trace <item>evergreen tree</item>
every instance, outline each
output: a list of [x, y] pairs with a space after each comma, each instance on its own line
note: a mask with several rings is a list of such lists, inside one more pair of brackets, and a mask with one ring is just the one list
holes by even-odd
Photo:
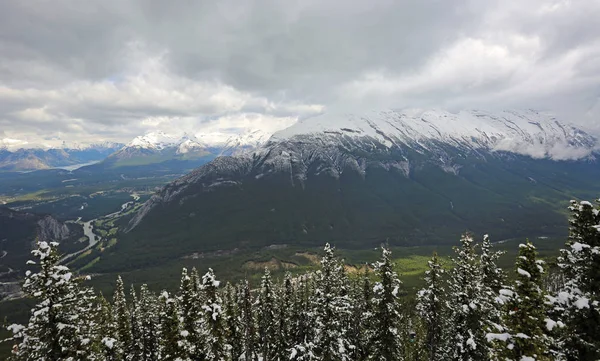
[[555, 314], [559, 315], [566, 327], [562, 330], [560, 340], [560, 349], [564, 350], [566, 360], [600, 360], [600, 294], [600, 210], [596, 208], [589, 202], [584, 201], [580, 202], [572, 201], [569, 209], [571, 213], [569, 239], [565, 249], [561, 250], [559, 264], [564, 274], [566, 282], [558, 294], [552, 300], [555, 306]]
[[480, 260], [482, 275], [482, 280], [483, 284], [490, 288], [493, 294], [497, 294], [504, 286], [506, 280], [506, 276], [501, 268], [497, 266], [497, 260], [506, 252], [500, 251], [493, 251], [493, 246], [488, 235], [484, 235], [482, 244], [481, 245], [481, 253]]
[[355, 346], [354, 355], [354, 359], [359, 360], [367, 360], [371, 350], [371, 346], [373, 339], [374, 326], [373, 295], [373, 288], [370, 277], [368, 265], [365, 265], [364, 273], [357, 283], [355, 293], [354, 291], [355, 306], [353, 312], [353, 321], [350, 329], [352, 342]]
[[311, 274], [306, 274], [297, 278], [297, 283], [298, 281], [296, 296], [294, 302], [292, 318], [293, 330], [293, 345], [302, 345], [312, 338], [312, 326], [311, 321], [312, 317], [310, 304], [314, 291], [314, 282]]
[[276, 350], [277, 328], [275, 309], [275, 303], [276, 303], [272, 280], [269, 269], [265, 267], [265, 271], [261, 283], [261, 287], [258, 299], [257, 307], [258, 317], [258, 340], [261, 357], [264, 361], [271, 361], [276, 359]]
[[[79, 330], [80, 338], [78, 344], [77, 356], [80, 359], [93, 361], [102, 357], [101, 350], [102, 339], [99, 321], [102, 308], [97, 295], [92, 288], [79, 285], [76, 289], [75, 304], [72, 310], [79, 324]], [[90, 280], [90, 276], [86, 276], [80, 279]]]
[[158, 319], [159, 311], [157, 299], [149, 290], [147, 285], [143, 284], [140, 288], [139, 305], [139, 313], [141, 328], [142, 356], [142, 361], [149, 361], [159, 359], [159, 334]]
[[427, 360], [433, 361], [447, 358], [445, 346], [446, 346], [445, 337], [448, 333], [447, 316], [448, 318], [445, 301], [446, 299], [446, 292], [443, 286], [443, 280], [444, 270], [435, 252], [428, 264], [429, 269], [425, 274], [425, 288], [419, 291], [417, 297], [418, 302], [417, 306], [417, 310], [422, 319], [425, 333], [425, 339], [423, 343], [427, 352]]
[[116, 319], [109, 303], [102, 295], [100, 298], [100, 309], [98, 322], [99, 328], [100, 348], [99, 352], [101, 356], [97, 359], [108, 361], [119, 361], [123, 360], [124, 354], [121, 346], [118, 341], [118, 329]]
[[159, 299], [161, 303], [160, 352], [160, 360], [169, 361], [181, 361], [190, 360], [188, 353], [189, 347], [186, 347], [187, 341], [186, 337], [188, 336], [187, 332], [182, 326], [176, 299], [170, 297], [165, 290], [161, 295]]
[[348, 336], [347, 321], [352, 316], [352, 306], [347, 292], [343, 265], [335, 258], [333, 249], [328, 243], [324, 250], [325, 254], [321, 262], [321, 268], [316, 277], [316, 286], [313, 303], [313, 318], [314, 336], [312, 344], [305, 344], [306, 350], [312, 350], [317, 359], [327, 361], [342, 361], [349, 360], [353, 347], [349, 342]]
[[223, 320], [222, 301], [218, 293], [218, 289], [220, 282], [216, 280], [213, 270], [211, 268], [202, 278], [202, 289], [205, 301], [202, 306], [203, 318], [203, 333], [202, 338], [204, 342], [204, 353], [206, 361], [221, 361], [225, 360], [226, 351], [224, 341], [224, 331]]
[[131, 329], [131, 316], [127, 306], [123, 282], [120, 276], [118, 276], [113, 297], [113, 305], [112, 309], [116, 330], [115, 339], [116, 337], [116, 342], [114, 346], [117, 351], [119, 360], [123, 360], [127, 359], [127, 356], [132, 354], [132, 346], [133, 348]]
[[516, 262], [517, 277], [513, 289], [504, 289], [501, 293], [504, 306], [503, 320], [504, 332], [500, 334], [491, 333], [487, 335], [488, 340], [496, 340], [496, 346], [494, 352], [494, 359], [503, 360], [555, 360], [550, 354], [551, 341], [546, 332], [548, 321], [546, 314], [545, 295], [542, 285], [544, 272], [543, 261], [537, 260], [535, 247], [529, 241], [519, 246], [519, 255]]
[[374, 267], [380, 280], [374, 287], [374, 322], [373, 345], [372, 349], [369, 355], [369, 360], [394, 361], [403, 360], [403, 347], [400, 330], [402, 319], [400, 305], [398, 298], [398, 294], [401, 287], [401, 283], [396, 272], [394, 271], [391, 256], [391, 251], [383, 245], [382, 250], [382, 259]]
[[247, 280], [244, 280], [239, 287], [239, 298], [238, 296], [241, 321], [242, 333], [243, 357], [242, 359], [246, 361], [254, 361], [258, 359], [256, 345], [256, 328], [255, 324], [252, 298], [250, 288]]
[[130, 308], [132, 344], [128, 354], [126, 354], [126, 360], [137, 361], [144, 361], [143, 353], [144, 351], [143, 339], [142, 322], [143, 315], [141, 309], [140, 303], [137, 297], [134, 286], [132, 285], [130, 290], [131, 300], [131, 308]]
[[234, 360], [240, 360], [243, 354], [243, 340], [242, 333], [243, 331], [240, 322], [241, 320], [238, 307], [238, 299], [236, 289], [228, 282], [225, 288], [225, 320], [226, 342], [229, 346], [229, 359]]
[[180, 285], [180, 296], [179, 296], [182, 320], [182, 327], [186, 337], [185, 347], [187, 348], [186, 352], [192, 360], [200, 360], [203, 358], [201, 345], [200, 332], [201, 317], [200, 296], [198, 291], [197, 278], [197, 271], [193, 270], [192, 275], [188, 275], [187, 269], [183, 268]]
[[67, 267], [59, 264], [60, 257], [57, 251], [58, 243], [37, 242], [37, 248], [31, 252], [37, 260], [27, 262], [40, 267], [38, 272], [27, 271], [23, 289], [26, 295], [38, 301], [31, 311], [30, 319], [26, 326], [12, 325], [8, 328], [14, 333], [13, 339], [21, 342], [14, 348], [13, 360], [59, 360], [78, 359], [83, 356], [88, 356], [93, 360], [89, 345], [94, 342], [92, 330], [93, 326], [88, 322], [97, 315], [80, 316], [89, 309], [82, 309], [82, 305], [78, 297], [82, 295], [80, 292], [79, 283]]
[[487, 360], [489, 349], [485, 336], [488, 326], [482, 316], [483, 310], [487, 301], [482, 282], [482, 274], [473, 243], [473, 239], [469, 234], [461, 236], [461, 248], [455, 248], [458, 257], [453, 260], [455, 265], [449, 281], [449, 292], [448, 307], [451, 313], [450, 320], [453, 330], [449, 342], [449, 359], [459, 361], [472, 361]]
[[502, 289], [505, 283], [506, 277], [502, 269], [497, 266], [497, 261], [504, 252], [500, 251], [493, 251], [493, 246], [488, 235], [484, 235], [483, 241], [481, 247], [480, 263], [482, 282], [480, 290], [481, 294], [481, 317], [484, 324], [486, 332], [497, 332], [502, 329], [501, 322], [501, 310], [497, 300], [499, 291]]
[[413, 305], [414, 300], [408, 300], [403, 305], [401, 318], [399, 338], [404, 341], [402, 344], [402, 356], [404, 360], [427, 360], [427, 351], [425, 345], [425, 333], [421, 319], [419, 316], [412, 311], [416, 308], [416, 304]]
[[289, 359], [289, 355], [292, 345], [294, 336], [293, 335], [292, 325], [293, 309], [295, 294], [290, 273], [286, 273], [280, 291], [278, 307], [278, 322], [276, 336], [275, 353], [281, 361]]

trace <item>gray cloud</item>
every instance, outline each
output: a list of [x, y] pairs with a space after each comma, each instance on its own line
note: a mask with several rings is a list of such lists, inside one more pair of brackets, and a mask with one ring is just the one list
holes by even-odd
[[148, 130], [177, 127], [198, 131], [216, 131], [244, 127], [281, 128], [294, 120], [328, 111], [361, 112], [373, 109], [409, 107], [466, 108], [536, 108], [550, 111], [594, 129], [600, 120], [600, 1], [537, 0], [447, 1], [431, 0], [321, 1], [317, 0], [197, 1], [66, 1], [58, 2], [9, 0], [0, 3], [0, 124], [5, 138], [35, 140], [60, 137], [91, 141], [99, 138], [124, 141]]

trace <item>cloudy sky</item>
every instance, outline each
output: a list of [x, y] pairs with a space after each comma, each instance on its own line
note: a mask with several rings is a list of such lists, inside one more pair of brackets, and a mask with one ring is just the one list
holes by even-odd
[[441, 108], [449, 110], [469, 109], [532, 108], [554, 112], [567, 120], [595, 128], [600, 120], [600, 0], [366, 0], [266, 0], [130, 1], [126, 0], [72, 1], [3, 0], [0, 4], [0, 138], [6, 142], [52, 143], [60, 140], [86, 142], [105, 140], [124, 141], [151, 130], [207, 132], [234, 132], [250, 128], [277, 130], [299, 119], [334, 112], [356, 113], [393, 108]]

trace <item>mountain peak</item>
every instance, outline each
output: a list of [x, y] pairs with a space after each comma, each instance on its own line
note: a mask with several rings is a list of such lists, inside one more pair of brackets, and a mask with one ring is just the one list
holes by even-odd
[[399, 145], [426, 151], [437, 144], [447, 144], [458, 148], [483, 149], [494, 151], [505, 151], [537, 158], [549, 158], [557, 160], [578, 159], [588, 156], [597, 148], [598, 143], [595, 137], [568, 123], [559, 121], [551, 114], [528, 110], [522, 111], [510, 110], [492, 113], [478, 110], [471, 110], [454, 113], [441, 110], [429, 110], [407, 109], [409, 110], [372, 112], [363, 116], [349, 115], [327, 115], [303, 120], [288, 128], [274, 134], [272, 139], [279, 140], [308, 136], [331, 140], [338, 137], [370, 138], [389, 148]]
[[179, 139], [172, 135], [167, 134], [161, 131], [154, 132], [150, 132], [142, 136], [139, 136], [133, 139], [127, 146], [130, 147], [146, 149], [155, 149], [160, 150], [166, 147], [173, 146]]

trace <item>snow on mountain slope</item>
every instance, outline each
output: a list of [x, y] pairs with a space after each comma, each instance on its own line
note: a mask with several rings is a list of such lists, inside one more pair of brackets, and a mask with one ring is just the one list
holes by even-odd
[[252, 129], [240, 134], [234, 135], [229, 137], [222, 146], [222, 149], [219, 155], [233, 155], [256, 149], [268, 141], [271, 136], [271, 134], [259, 129]]
[[79, 150], [83, 151], [88, 150], [97, 150], [114, 149], [118, 149], [124, 146], [124, 144], [108, 141], [103, 141], [105, 142], [86, 144], [75, 143], [71, 143], [63, 142], [61, 149], [75, 150]]
[[220, 155], [225, 154], [229, 155], [238, 154], [244, 151], [255, 149], [267, 141], [272, 134], [256, 129], [252, 129], [239, 134], [223, 133], [200, 133], [197, 135], [192, 135], [185, 133], [181, 136], [165, 133], [161, 131], [148, 133], [145, 135], [134, 138], [125, 148], [133, 148], [153, 150], [163, 150], [167, 148], [177, 148], [177, 154], [185, 154], [194, 151], [205, 149], [216, 149]]
[[144, 149], [161, 150], [168, 147], [172, 147], [176, 145], [180, 139], [180, 138], [165, 133], [161, 131], [156, 132], [151, 132], [141, 136], [134, 138], [126, 147], [142, 148]]
[[338, 117], [325, 116], [303, 120], [288, 128], [274, 134], [271, 140], [276, 141], [309, 136], [314, 138], [334, 140], [340, 136], [372, 138], [389, 148], [396, 146], [406, 146], [423, 150], [427, 150], [435, 143], [455, 146], [460, 148], [483, 149], [494, 151], [505, 151], [537, 158], [548, 158], [556, 160], [581, 159], [590, 155], [598, 146], [597, 139], [580, 129], [557, 120], [551, 115], [530, 110], [526, 111], [504, 111], [496, 113], [489, 113], [481, 111], [462, 111], [456, 114], [443, 111], [430, 111], [409, 110], [405, 111], [389, 111], [373, 113], [363, 117], [354, 116]]
[[598, 143], [595, 137], [573, 126], [559, 122], [552, 116], [532, 111], [488, 113], [477, 111], [464, 111], [456, 114], [439, 111], [386, 111], [362, 117], [353, 116], [339, 117], [324, 116], [307, 119], [276, 133], [264, 144], [254, 151], [228, 157], [220, 157], [168, 185], [144, 205], [132, 220], [129, 229], [133, 229], [156, 205], [190, 197], [199, 192], [211, 192], [221, 187], [236, 187], [246, 182], [261, 182], [261, 179], [276, 178], [276, 184], [286, 183], [303, 187], [309, 179], [325, 176], [340, 179], [343, 174], [357, 174], [364, 179], [371, 170], [382, 169], [399, 177], [409, 179], [425, 169], [437, 168], [450, 175], [460, 176], [462, 169], [494, 157], [500, 162], [509, 162], [523, 158], [545, 158], [555, 160], [593, 159]]

